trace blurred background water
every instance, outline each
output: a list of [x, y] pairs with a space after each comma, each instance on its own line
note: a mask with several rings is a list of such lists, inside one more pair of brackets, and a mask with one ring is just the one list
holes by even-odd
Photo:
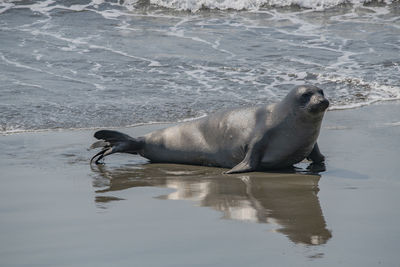
[[332, 104], [331, 109], [354, 108], [380, 101], [400, 99], [400, 2], [383, 2], [332, 0], [204, 0], [200, 1], [178, 0], [155, 0], [109, 1], [99, 0], [77, 1], [48, 0], [44, 1], [0, 1], [0, 133], [55, 129], [116, 127], [155, 122], [173, 122], [195, 118], [223, 108], [276, 102], [295, 86], [306, 83], [315, 84], [324, 89]]

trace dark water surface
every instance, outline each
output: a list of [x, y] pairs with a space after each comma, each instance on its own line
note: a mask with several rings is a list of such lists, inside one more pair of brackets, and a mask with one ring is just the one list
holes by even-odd
[[[168, 1], [56, 1], [1, 1], [0, 9], [0, 131], [4, 133], [60, 128], [120, 127], [140, 123], [176, 121], [198, 117], [223, 108], [273, 102], [279, 100], [295, 85], [310, 83], [321, 86], [331, 100], [333, 109], [357, 107], [377, 101], [400, 98], [400, 14], [399, 1], [389, 4], [377, 3], [346, 5], [341, 1], [292, 1]], [[293, 3], [301, 6], [281, 7]], [[201, 4], [209, 9], [198, 10]]]

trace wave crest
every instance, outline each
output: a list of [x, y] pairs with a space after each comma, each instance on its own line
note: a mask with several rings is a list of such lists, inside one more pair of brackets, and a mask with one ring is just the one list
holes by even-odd
[[[257, 10], [261, 8], [270, 6], [275, 7], [282, 7], [297, 6], [303, 8], [318, 10], [323, 10], [344, 4], [361, 5], [374, 2], [390, 4], [394, 1], [391, 0], [149, 0], [149, 4], [182, 11], [187, 11], [196, 12], [202, 9], [231, 10]], [[128, 6], [139, 4], [144, 1], [136, 0], [127, 0], [124, 4]]]

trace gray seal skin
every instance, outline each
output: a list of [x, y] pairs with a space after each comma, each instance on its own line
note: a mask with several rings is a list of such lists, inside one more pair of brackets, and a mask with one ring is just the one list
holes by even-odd
[[329, 105], [329, 101], [325, 98], [322, 90], [315, 86], [304, 85], [295, 88], [279, 103], [230, 110], [213, 114], [200, 119], [152, 132], [142, 137], [134, 138], [116, 131], [102, 130], [95, 133], [94, 137], [101, 140], [93, 143], [92, 148], [103, 147], [103, 149], [92, 158], [91, 163], [97, 156], [96, 165], [105, 156], [113, 153], [122, 152], [138, 154], [148, 159], [152, 162], [174, 163], [213, 166], [232, 168], [225, 173], [236, 173], [247, 172], [262, 169], [277, 169], [290, 167], [306, 158], [311, 159], [315, 164], [324, 162], [324, 156], [320, 153], [317, 142], [321, 124], [324, 114]]

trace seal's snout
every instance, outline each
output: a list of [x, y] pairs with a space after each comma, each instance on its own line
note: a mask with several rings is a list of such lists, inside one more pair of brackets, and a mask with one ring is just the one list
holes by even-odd
[[329, 102], [323, 95], [314, 95], [314, 99], [312, 99], [311, 103], [309, 110], [313, 113], [318, 113], [323, 112], [328, 108], [330, 103]]
[[330, 103], [328, 99], [324, 98], [320, 101], [320, 104], [319, 104], [321, 108], [321, 110], [326, 110], [329, 106]]

